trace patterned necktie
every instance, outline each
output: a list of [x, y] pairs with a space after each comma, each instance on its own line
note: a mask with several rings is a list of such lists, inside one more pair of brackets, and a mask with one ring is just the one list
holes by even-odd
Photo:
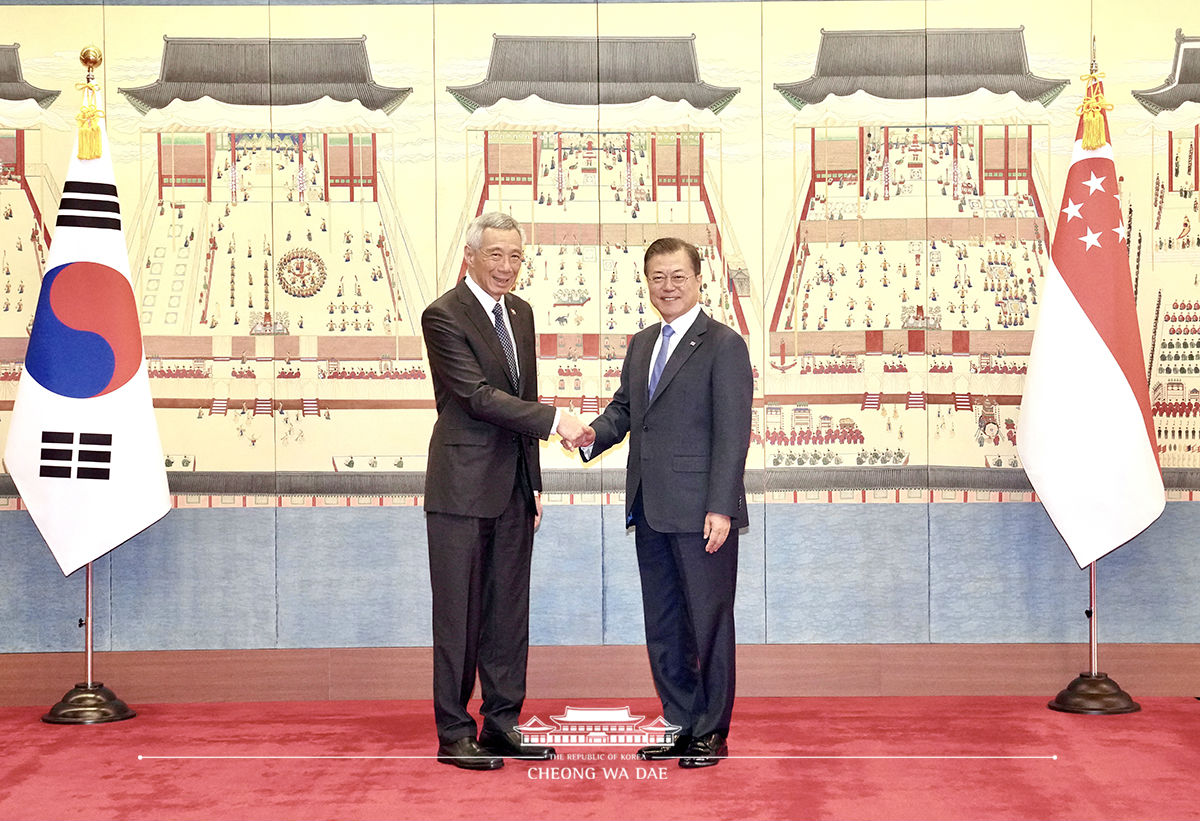
[[661, 331], [662, 339], [659, 352], [654, 362], [649, 381], [648, 397], [652, 399], [669, 356], [670, 348], [670, 339], [675, 330], [668, 324], [664, 324]]
[[506, 358], [513, 385], [518, 386], [518, 376], [514, 346], [504, 322], [502, 304], [498, 301], [493, 308], [493, 313], [495, 320], [495, 329]]

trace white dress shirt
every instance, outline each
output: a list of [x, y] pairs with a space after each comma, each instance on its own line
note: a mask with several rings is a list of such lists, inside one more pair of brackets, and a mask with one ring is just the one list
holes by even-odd
[[[668, 339], [668, 361], [682, 338], [690, 328], [699, 314], [701, 309], [699, 302], [689, 310], [669, 323], [663, 323], [664, 328], [669, 324], [674, 334]], [[660, 334], [652, 350], [650, 359], [651, 363], [655, 362], [663, 342], [663, 336], [660, 328]]]

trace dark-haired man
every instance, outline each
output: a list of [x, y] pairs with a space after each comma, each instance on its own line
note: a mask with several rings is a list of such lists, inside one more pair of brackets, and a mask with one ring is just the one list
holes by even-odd
[[630, 435], [626, 485], [627, 521], [634, 526], [651, 673], [668, 722], [682, 728], [674, 744], [642, 748], [638, 756], [645, 759], [677, 758], [683, 768], [711, 767], [725, 756], [735, 688], [734, 601], [738, 553], [738, 528], [749, 525], [743, 480], [750, 435], [753, 377], [746, 343], [738, 333], [709, 317], [700, 307], [700, 258], [696, 247], [681, 239], [659, 238], [646, 249], [644, 263], [650, 299], [663, 321], [636, 334], [629, 345], [616, 395], [580, 441], [585, 462]]

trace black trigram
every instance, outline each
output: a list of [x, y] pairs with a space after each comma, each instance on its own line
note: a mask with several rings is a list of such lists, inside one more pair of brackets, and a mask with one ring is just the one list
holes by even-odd
[[121, 228], [120, 210], [116, 187], [112, 184], [69, 180], [65, 184], [60, 202], [56, 225], [117, 230]]
[[78, 447], [76, 447], [75, 434], [71, 432], [43, 431], [42, 435], [41, 462], [39, 476], [47, 478], [72, 478], [72, 470], [74, 466], [74, 478], [108, 480], [110, 476], [112, 434], [90, 433], [83, 432], [78, 435]]

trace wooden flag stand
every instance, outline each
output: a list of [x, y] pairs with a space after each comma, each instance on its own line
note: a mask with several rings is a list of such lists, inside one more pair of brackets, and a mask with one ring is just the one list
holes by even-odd
[[92, 677], [93, 651], [92, 603], [93, 599], [93, 566], [91, 562], [86, 565], [85, 586], [85, 617], [78, 622], [85, 630], [86, 677], [84, 682], [78, 683], [41, 718], [43, 722], [55, 724], [94, 724], [114, 722], [132, 718], [137, 714], [101, 682], [94, 682]]
[[1047, 705], [1049, 709], [1070, 713], [1094, 715], [1114, 715], [1136, 712], [1141, 709], [1139, 704], [1133, 701], [1130, 695], [1104, 673], [1098, 671], [1098, 639], [1096, 601], [1096, 562], [1089, 564], [1089, 608], [1086, 613], [1089, 619], [1090, 633], [1089, 641], [1091, 657], [1090, 672], [1083, 672], [1053, 699]]

